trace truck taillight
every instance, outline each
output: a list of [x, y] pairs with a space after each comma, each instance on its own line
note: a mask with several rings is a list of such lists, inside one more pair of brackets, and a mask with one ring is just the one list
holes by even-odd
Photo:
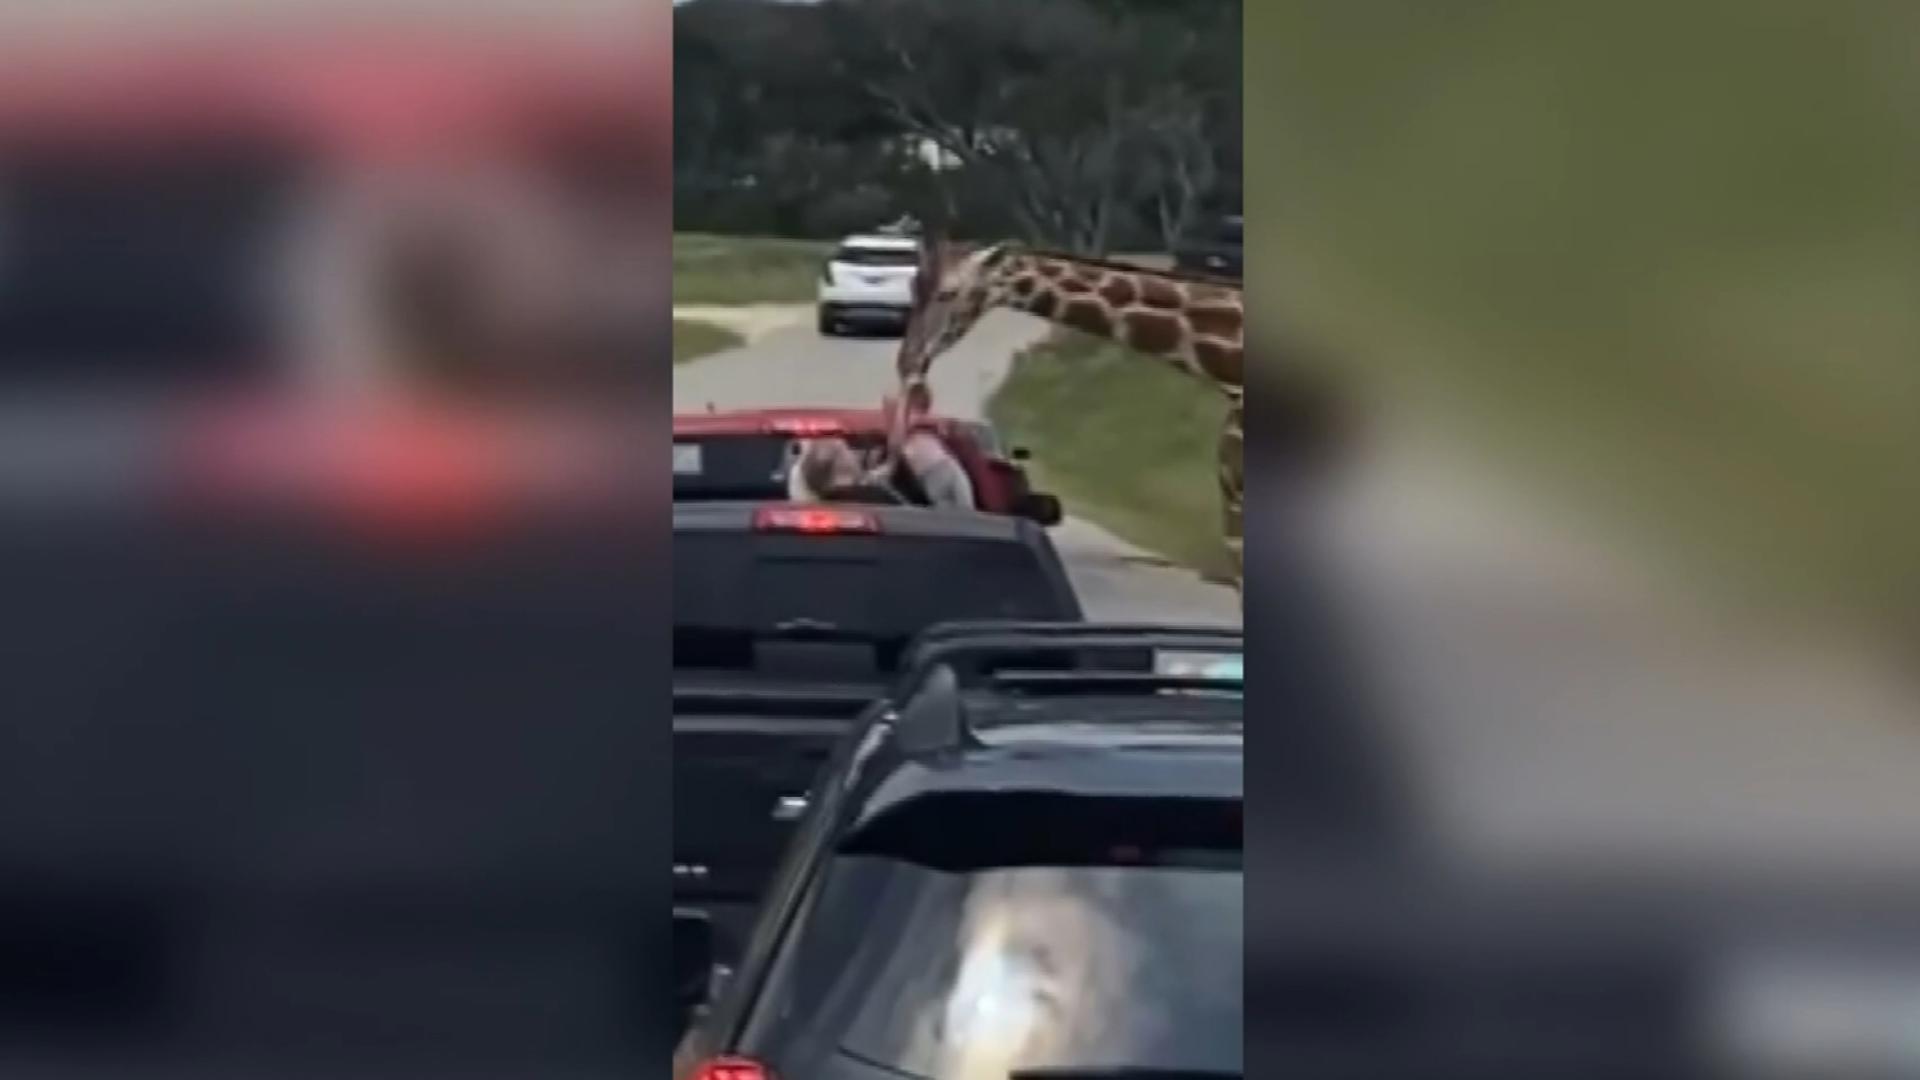
[[720, 1057], [709, 1060], [698, 1067], [693, 1074], [693, 1080], [776, 1080], [766, 1067], [750, 1059], [738, 1057]]
[[813, 508], [763, 507], [756, 511], [753, 524], [756, 531], [814, 534], [877, 534], [880, 530], [878, 519], [873, 514], [856, 511], [830, 508]]

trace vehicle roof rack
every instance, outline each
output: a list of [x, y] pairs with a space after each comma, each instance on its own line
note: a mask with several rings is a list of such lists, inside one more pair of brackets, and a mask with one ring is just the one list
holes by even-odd
[[968, 722], [961, 691], [984, 689], [1014, 695], [1213, 693], [1238, 691], [1241, 678], [1162, 670], [1156, 657], [1164, 653], [1243, 653], [1244, 639], [1241, 631], [1224, 628], [1170, 625], [984, 621], [939, 624], [918, 635], [908, 652], [910, 690], [895, 724], [897, 744], [909, 757], [979, 746]]
[[908, 645], [902, 661], [910, 669], [945, 657], [977, 652], [985, 654], [1043, 650], [1069, 653], [1082, 650], [1113, 649], [1191, 649], [1239, 652], [1244, 648], [1244, 632], [1233, 628], [1190, 624], [1067, 622], [1004, 620], [966, 620], [937, 623], [922, 630]]
[[994, 674], [991, 684], [995, 689], [1016, 692], [1029, 696], [1056, 694], [1135, 692], [1152, 693], [1183, 691], [1219, 693], [1230, 686], [1236, 694], [1240, 683], [1215, 677], [1187, 674], [1165, 674], [1153, 672], [1004, 671]]

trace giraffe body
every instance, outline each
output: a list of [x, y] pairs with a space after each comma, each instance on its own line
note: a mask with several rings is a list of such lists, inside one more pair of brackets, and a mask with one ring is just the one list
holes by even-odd
[[964, 337], [990, 309], [1001, 307], [1027, 312], [1062, 326], [1110, 340], [1169, 363], [1220, 391], [1230, 403], [1217, 448], [1217, 477], [1222, 500], [1223, 532], [1236, 587], [1242, 584], [1244, 560], [1243, 500], [1244, 496], [1244, 311], [1242, 291], [1237, 285], [1088, 258], [996, 245], [950, 257], [936, 246], [924, 249], [914, 312], [897, 361], [903, 402], [924, 386], [933, 361]]

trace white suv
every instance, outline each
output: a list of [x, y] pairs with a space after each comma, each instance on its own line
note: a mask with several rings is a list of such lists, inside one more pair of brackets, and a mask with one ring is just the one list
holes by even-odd
[[849, 326], [883, 325], [893, 329], [904, 329], [912, 301], [914, 281], [918, 273], [919, 243], [912, 236], [858, 235], [845, 238], [824, 266], [818, 288], [818, 321], [820, 333], [833, 337]]

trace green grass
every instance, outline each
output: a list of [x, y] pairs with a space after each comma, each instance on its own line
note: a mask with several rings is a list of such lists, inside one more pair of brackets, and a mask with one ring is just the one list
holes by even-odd
[[989, 414], [1011, 442], [1030, 447], [1035, 484], [1060, 495], [1069, 513], [1098, 523], [1123, 538], [1211, 576], [1224, 577], [1230, 568], [1221, 541], [1221, 515], [1215, 466], [1215, 445], [1227, 403], [1209, 388], [1149, 357], [1064, 331], [1021, 355], [989, 405]]
[[745, 342], [740, 335], [726, 328], [698, 320], [675, 318], [673, 322], [673, 334], [672, 361], [677, 365], [713, 353], [740, 346]]
[[673, 239], [673, 299], [676, 304], [736, 305], [758, 303], [804, 303], [813, 300], [818, 274], [833, 245], [819, 241], [677, 233]]
[[1409, 0], [1252, 6], [1246, 32], [1272, 60], [1249, 71], [1248, 102], [1270, 118], [1248, 147], [1249, 167], [1274, 179], [1252, 185], [1254, 316], [1328, 343], [1382, 394], [1439, 420], [1648, 543], [1714, 590], [1914, 628], [1920, 616], [1920, 202], [1920, 128], [1913, 121], [1920, 76], [1901, 50], [1920, 30], [1920, 8], [1902, 4], [1757, 0], [1727, 5], [1541, 4], [1525, 0], [1480, 0], [1463, 10]]

